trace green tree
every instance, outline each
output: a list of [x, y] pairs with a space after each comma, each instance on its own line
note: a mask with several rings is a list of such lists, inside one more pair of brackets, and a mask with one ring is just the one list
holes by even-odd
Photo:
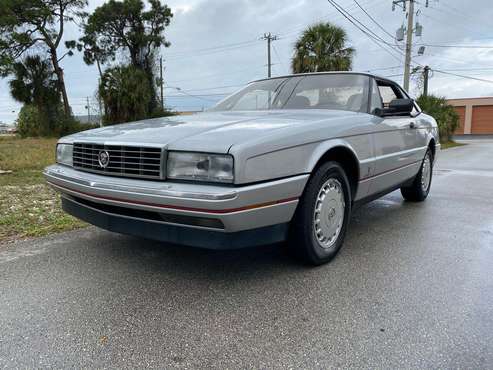
[[36, 121], [39, 126], [38, 131], [39, 135], [48, 135], [54, 132], [57, 122], [57, 115], [60, 104], [59, 95], [57, 91], [57, 81], [53, 78], [54, 74], [50, 63], [39, 56], [29, 56], [20, 62], [15, 62], [12, 66], [12, 71], [13, 79], [9, 81], [10, 92], [13, 98], [25, 105], [31, 105], [38, 110], [39, 117]]
[[21, 138], [43, 136], [41, 130], [43, 123], [40, 116], [38, 109], [34, 105], [26, 104], [21, 107], [18, 117], [16, 121], [17, 133]]
[[115, 60], [119, 52], [124, 52], [129, 58], [132, 66], [145, 72], [146, 77], [151, 87], [151, 98], [148, 109], [151, 113], [157, 106], [153, 69], [155, 60], [155, 52], [162, 46], [169, 47], [170, 43], [166, 39], [164, 35], [165, 28], [168, 26], [173, 15], [169, 7], [161, 4], [159, 0], [149, 0], [150, 6], [149, 10], [145, 10], [143, 0], [125, 0], [119, 1], [111, 0], [96, 9], [88, 18], [83, 28], [83, 37], [79, 39], [79, 44], [83, 44], [84, 60], [87, 64], [104, 63], [110, 60]]
[[12, 65], [27, 52], [31, 52], [41, 47], [48, 50], [53, 70], [57, 77], [57, 88], [63, 99], [65, 115], [70, 116], [70, 108], [65, 85], [63, 73], [60, 62], [65, 55], [71, 55], [71, 50], [59, 58], [58, 49], [63, 37], [66, 22], [73, 22], [87, 4], [87, 0], [0, 0], [0, 73], [5, 76], [12, 72]]
[[318, 23], [307, 28], [301, 35], [295, 44], [295, 52], [291, 64], [293, 73], [321, 72], [322, 71], [346, 71], [351, 69], [353, 54], [354, 56], [354, 49], [346, 45], [348, 37], [345, 31], [339, 27], [327, 22], [328, 23]]
[[152, 97], [152, 89], [145, 73], [143, 70], [130, 65], [131, 66], [120, 66], [108, 69], [103, 74], [99, 88], [99, 93], [103, 100], [106, 108], [106, 113], [104, 119], [104, 124], [115, 124], [143, 119], [149, 116], [151, 112], [148, 109], [150, 101]]
[[424, 112], [434, 117], [437, 122], [439, 128], [440, 140], [443, 143], [451, 141], [452, 136], [459, 124], [459, 116], [452, 105], [448, 104], [446, 98], [432, 95], [425, 96], [421, 95], [417, 100], [418, 104]]

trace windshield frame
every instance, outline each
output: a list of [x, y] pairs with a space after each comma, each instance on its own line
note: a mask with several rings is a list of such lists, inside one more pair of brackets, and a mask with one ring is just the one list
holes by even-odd
[[[367, 73], [355, 72], [316, 72], [312, 73], [302, 73], [255, 80], [250, 82], [242, 88], [217, 102], [214, 106], [208, 109], [208, 111], [221, 112], [247, 111], [258, 112], [273, 110], [288, 110], [292, 109], [307, 110], [337, 110], [356, 113], [365, 113], [370, 114], [370, 105], [371, 87], [374, 82], [375, 76]], [[303, 81], [305, 78], [318, 76], [323, 77], [328, 75], [333, 76], [355, 76], [366, 77], [364, 93], [365, 94], [363, 98], [366, 99], [366, 104], [362, 104], [363, 109], [359, 111], [347, 109], [315, 108], [284, 108], [285, 104], [279, 108], [271, 108], [278, 100], [281, 95], [285, 94], [284, 87], [292, 82], [295, 86], [288, 91], [289, 98], [295, 91], [299, 83]], [[244, 92], [250, 88], [255, 84], [266, 81], [270, 81], [274, 82], [276, 80], [281, 80], [275, 90], [275, 94], [268, 108], [260, 109], [245, 109], [241, 110], [229, 109], [219, 109], [220, 105], [234, 97]]]

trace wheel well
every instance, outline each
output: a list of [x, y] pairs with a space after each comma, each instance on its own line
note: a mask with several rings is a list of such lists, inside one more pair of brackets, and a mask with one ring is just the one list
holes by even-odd
[[436, 150], [436, 146], [435, 139], [432, 138], [429, 143], [428, 147], [430, 148], [432, 152], [433, 158], [435, 157]]
[[341, 146], [332, 148], [325, 153], [318, 161], [314, 169], [315, 170], [321, 165], [329, 161], [333, 161], [337, 162], [341, 165], [345, 172], [348, 178], [350, 184], [351, 190], [352, 200], [355, 197], [358, 185], [359, 179], [359, 163], [355, 155], [350, 149]]

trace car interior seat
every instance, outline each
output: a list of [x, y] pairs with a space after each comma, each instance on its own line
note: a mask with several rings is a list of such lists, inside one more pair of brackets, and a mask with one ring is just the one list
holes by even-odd
[[292, 99], [289, 99], [285, 107], [285, 108], [294, 109], [301, 109], [310, 108], [311, 106], [310, 101], [307, 97], [299, 95], [295, 95]]

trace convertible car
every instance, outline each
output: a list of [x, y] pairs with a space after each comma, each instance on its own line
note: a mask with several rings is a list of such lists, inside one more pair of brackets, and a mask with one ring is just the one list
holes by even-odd
[[327, 262], [335, 256], [343, 244], [352, 209], [399, 188], [406, 201], [424, 201], [430, 190], [433, 166], [440, 148], [436, 121], [424, 113], [400, 86], [392, 81], [369, 74], [348, 72], [291, 75], [255, 81], [220, 102], [209, 111], [193, 115], [153, 119], [90, 130], [61, 138], [57, 146], [57, 164], [47, 167], [44, 174], [49, 184], [61, 193], [63, 209], [71, 215], [107, 230], [180, 244], [208, 248], [236, 248], [284, 241], [303, 260], [316, 265]]

